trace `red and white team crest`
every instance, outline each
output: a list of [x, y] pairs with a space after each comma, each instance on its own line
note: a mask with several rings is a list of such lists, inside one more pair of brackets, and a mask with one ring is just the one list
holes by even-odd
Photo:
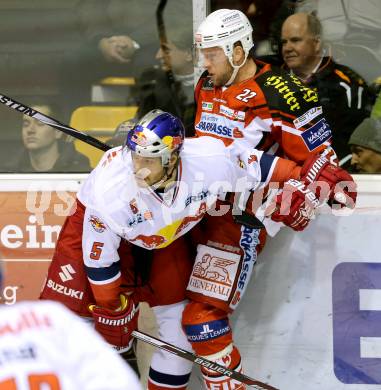
[[89, 219], [89, 221], [91, 224], [93, 228], [96, 232], [101, 233], [106, 230], [106, 226], [97, 216], [91, 215]]
[[258, 161], [258, 159], [256, 155], [254, 154], [253, 154], [249, 156], [248, 160], [248, 164], [251, 164]]

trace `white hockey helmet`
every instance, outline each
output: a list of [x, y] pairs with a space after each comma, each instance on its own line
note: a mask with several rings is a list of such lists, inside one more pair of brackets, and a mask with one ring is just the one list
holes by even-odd
[[252, 35], [253, 29], [250, 22], [243, 12], [237, 10], [223, 9], [219, 9], [208, 15], [198, 28], [195, 34], [195, 45], [196, 49], [202, 49], [214, 47], [221, 47], [224, 51], [225, 55], [229, 58], [230, 63], [232, 64], [232, 57], [234, 44], [240, 40], [247, 59], [250, 50], [253, 46], [253, 42]]

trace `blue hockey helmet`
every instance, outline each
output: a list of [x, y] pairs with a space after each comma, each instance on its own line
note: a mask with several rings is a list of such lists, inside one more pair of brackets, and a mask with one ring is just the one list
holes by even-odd
[[168, 165], [172, 154], [181, 150], [185, 136], [185, 129], [180, 119], [169, 113], [158, 109], [154, 109], [146, 114], [134, 127], [127, 135], [126, 144], [127, 148], [139, 155], [146, 157], [161, 157], [163, 167]]

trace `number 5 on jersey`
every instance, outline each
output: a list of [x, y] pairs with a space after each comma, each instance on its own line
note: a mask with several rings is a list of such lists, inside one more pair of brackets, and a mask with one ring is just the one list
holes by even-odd
[[98, 242], [94, 242], [92, 246], [90, 254], [90, 258], [93, 260], [99, 260], [102, 252], [102, 249], [104, 245], [104, 243]]

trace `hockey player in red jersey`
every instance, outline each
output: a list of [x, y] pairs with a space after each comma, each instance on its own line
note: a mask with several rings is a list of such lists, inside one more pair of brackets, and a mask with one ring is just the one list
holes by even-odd
[[[92, 316], [96, 328], [108, 342], [120, 351], [128, 351], [131, 345], [131, 332], [137, 327], [138, 303], [142, 301], [148, 302], [156, 316], [160, 338], [184, 349], [192, 349], [181, 327], [182, 312], [187, 302], [185, 294], [195, 254], [190, 249], [184, 235], [197, 224], [214, 205], [218, 196], [223, 196], [227, 189], [233, 192], [241, 179], [249, 178], [248, 187], [255, 189], [276, 178], [283, 183], [292, 171], [295, 179], [300, 169], [291, 161], [282, 161], [279, 157], [267, 155], [263, 151], [226, 148], [220, 140], [210, 137], [184, 139], [184, 128], [180, 120], [169, 113], [153, 110], [144, 116], [128, 134], [125, 146], [109, 149], [86, 180], [77, 195], [76, 209], [63, 225], [41, 297], [59, 301], [82, 316]], [[191, 363], [161, 350], [156, 350], [151, 361], [148, 384], [149, 390], [170, 389], [186, 389], [191, 370]], [[237, 267], [237, 255], [233, 253], [228, 263], [225, 256], [215, 264], [215, 257], [204, 257], [198, 268], [200, 275], [208, 275], [212, 269], [208, 261], [214, 261], [214, 274], [228, 284], [229, 280], [221, 267]], [[135, 277], [137, 269], [144, 269], [145, 278], [140, 273]], [[245, 170], [239, 167], [238, 159], [246, 166]], [[202, 272], [209, 265], [209, 272]], [[151, 269], [145, 269], [151, 261]], [[284, 163], [287, 167], [285, 176]]]
[[[354, 207], [356, 192], [353, 180], [347, 172], [332, 164], [335, 156], [330, 146], [331, 138], [331, 129], [325, 118], [316, 92], [303, 85], [298, 79], [257, 60], [252, 55], [252, 27], [244, 14], [236, 10], [221, 9], [212, 13], [201, 23], [195, 35], [195, 46], [198, 59], [206, 70], [198, 82], [195, 93], [197, 106], [195, 129], [198, 137], [209, 136], [220, 139], [230, 148], [260, 149], [271, 155], [281, 156], [302, 166], [295, 178], [287, 182], [281, 195], [275, 197], [272, 217], [265, 220], [266, 230], [236, 223], [230, 213], [220, 217], [206, 217], [202, 222], [203, 235], [199, 237], [196, 260], [188, 287], [188, 297], [192, 300], [186, 307], [183, 314], [183, 327], [196, 353], [236, 370], [242, 370], [240, 353], [234, 344], [228, 315], [235, 310], [245, 292], [258, 254], [264, 245], [266, 233], [275, 234], [282, 223], [296, 230], [303, 230], [308, 224], [313, 213], [298, 213], [298, 202], [304, 202], [305, 186], [309, 185], [312, 192], [318, 196], [320, 204], [328, 199], [331, 204], [339, 199], [341, 205]], [[244, 386], [223, 375], [201, 368], [208, 389], [243, 389]], [[281, 206], [282, 197], [292, 199], [295, 207], [283, 212]], [[278, 166], [280, 172], [285, 160], [281, 160]], [[266, 166], [266, 160], [262, 159], [261, 168]], [[282, 172], [287, 175], [286, 164]], [[246, 205], [251, 205], [252, 196]]]

